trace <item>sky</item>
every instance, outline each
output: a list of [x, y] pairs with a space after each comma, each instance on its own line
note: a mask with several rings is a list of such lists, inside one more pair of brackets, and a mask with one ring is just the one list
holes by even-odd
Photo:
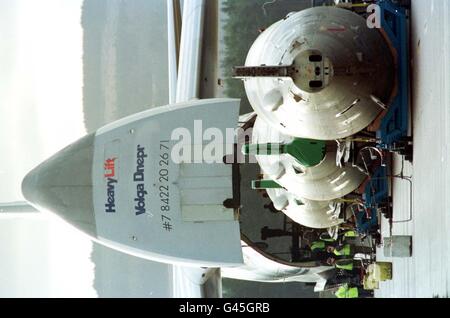
[[[22, 200], [20, 186], [23, 176], [35, 166], [62, 148], [85, 134], [82, 116], [82, 55], [81, 0], [0, 0], [0, 150], [0, 202]], [[0, 297], [97, 297], [93, 287], [94, 265], [89, 258], [93, 244], [75, 229], [46, 213], [25, 216], [9, 215], [0, 215]]]

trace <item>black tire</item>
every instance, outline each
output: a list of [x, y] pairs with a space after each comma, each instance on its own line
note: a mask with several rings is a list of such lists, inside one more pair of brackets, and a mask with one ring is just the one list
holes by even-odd
[[411, 143], [413, 141], [413, 137], [411, 136], [405, 136], [401, 138], [400, 141], [407, 143]]
[[413, 161], [413, 147], [412, 145], [408, 145], [405, 150], [405, 160], [412, 163]]

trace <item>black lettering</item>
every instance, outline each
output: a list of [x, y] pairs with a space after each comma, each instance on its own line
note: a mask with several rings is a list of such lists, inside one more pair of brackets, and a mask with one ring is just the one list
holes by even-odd
[[106, 210], [104, 210], [108, 213], [114, 213], [116, 212], [115, 205], [115, 185], [117, 182], [117, 180], [116, 179], [108, 178], [107, 185], [107, 202], [105, 205]]

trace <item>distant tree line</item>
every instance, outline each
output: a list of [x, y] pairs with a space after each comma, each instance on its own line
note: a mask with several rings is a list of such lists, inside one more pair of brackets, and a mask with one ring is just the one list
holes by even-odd
[[[82, 8], [83, 46], [83, 72], [84, 76], [83, 95], [84, 118], [87, 131], [92, 132], [109, 122], [155, 106], [165, 105], [168, 101], [167, 38], [166, 4], [165, 0], [110, 0], [106, 1], [90, 0], [84, 0]], [[105, 96], [114, 97], [114, 106]]]
[[102, 119], [104, 116], [104, 100], [102, 92], [99, 88], [102, 76], [100, 69], [101, 61], [102, 33], [107, 17], [107, 1], [100, 1], [84, 0], [82, 7], [82, 13], [81, 22], [83, 29], [83, 75], [84, 79], [83, 90], [83, 100], [84, 122], [86, 128], [88, 132], [95, 131], [97, 127], [103, 123]]

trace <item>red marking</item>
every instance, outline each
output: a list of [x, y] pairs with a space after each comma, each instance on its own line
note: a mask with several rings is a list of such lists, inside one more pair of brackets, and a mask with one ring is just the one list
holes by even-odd
[[105, 173], [104, 176], [106, 178], [111, 178], [115, 176], [115, 160], [118, 158], [114, 158], [110, 159], [107, 159], [104, 164]]
[[344, 28], [328, 28], [327, 30], [331, 32], [344, 32], [348, 29]]

